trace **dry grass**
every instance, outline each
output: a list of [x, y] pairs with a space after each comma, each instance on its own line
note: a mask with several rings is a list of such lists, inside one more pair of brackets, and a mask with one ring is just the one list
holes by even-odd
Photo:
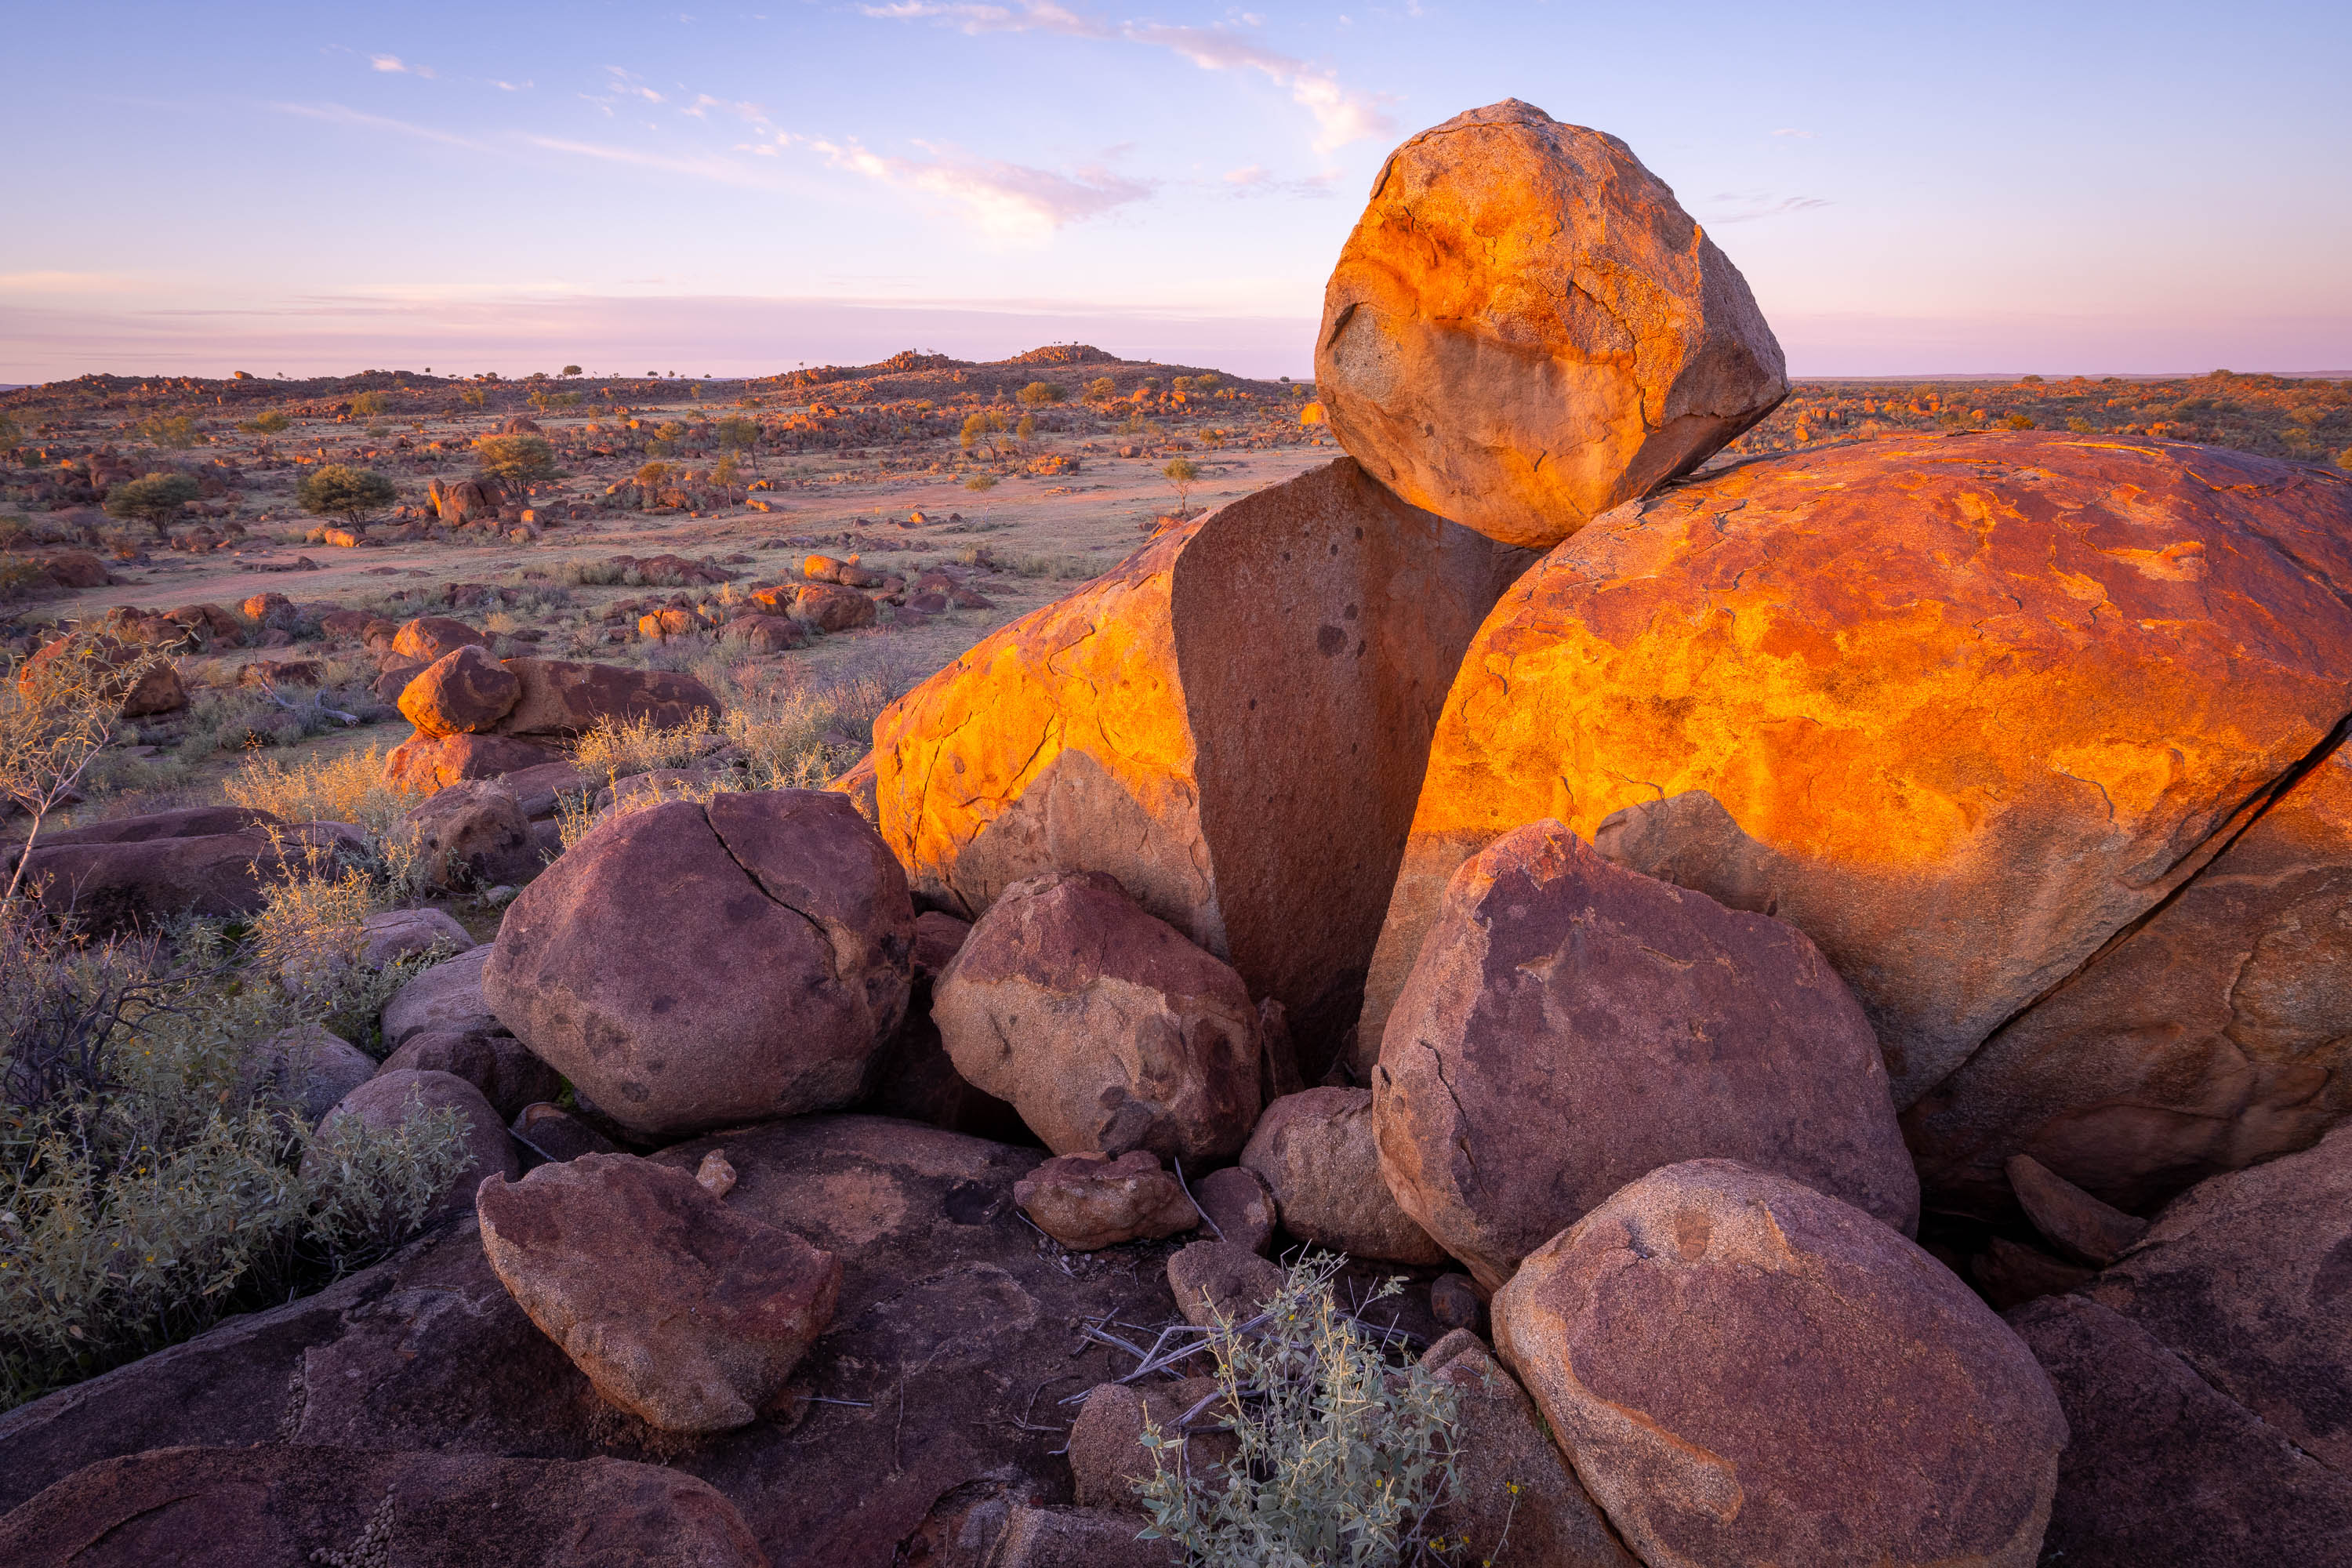
[[224, 795], [235, 805], [272, 813], [286, 822], [338, 821], [356, 824], [381, 840], [396, 837], [399, 824], [418, 799], [398, 789], [384, 776], [384, 755], [373, 744], [362, 752], [349, 752], [327, 761], [310, 759], [290, 766], [276, 759], [249, 755], [223, 784]]

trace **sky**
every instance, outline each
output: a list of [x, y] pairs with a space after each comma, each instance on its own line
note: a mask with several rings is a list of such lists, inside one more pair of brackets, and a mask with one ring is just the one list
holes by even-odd
[[7, 7], [0, 132], [11, 153], [11, 218], [0, 226], [0, 384], [112, 374], [558, 371], [735, 375], [878, 359], [906, 347], [992, 359], [1054, 341], [1257, 375], [1308, 375], [1324, 280], [1389, 150], [1461, 110], [1511, 96], [1624, 139], [1743, 270], [1799, 375], [2352, 371], [2352, 5], [2271, 4], [1569, 4], [1097, 7], [1084, 0], [502, 4], [19, 0]]

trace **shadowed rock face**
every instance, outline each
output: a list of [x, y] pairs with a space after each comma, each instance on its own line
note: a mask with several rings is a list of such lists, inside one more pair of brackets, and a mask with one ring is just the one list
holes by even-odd
[[2092, 1568], [2257, 1568], [2340, 1561], [2352, 1531], [2352, 1478], [2316, 1460], [2200, 1376], [2190, 1365], [2127, 1319], [2080, 1295], [2035, 1300], [2011, 1312], [2008, 1319], [2049, 1373], [2070, 1430], [2045, 1542], [2045, 1560]]
[[[2352, 612], [2334, 584], [2352, 584], [2352, 482], [2311, 468], [2160, 443], [2021, 433], [1873, 441], [1737, 467], [1619, 510], [1560, 546], [1498, 603], [1466, 657], [1436, 731], [1421, 802], [1373, 967], [1359, 1041], [1376, 1039], [1454, 868], [1508, 827], [1554, 816], [1621, 864], [1792, 923], [1811, 937], [1863, 1002], [1885, 1047], [1898, 1107], [1918, 1101], [2000, 1029], [2199, 875], [2330, 746], [2352, 703]], [[2331, 979], [2300, 995], [2294, 1033], [2312, 1041], [2352, 1033]], [[2166, 1077], [2210, 1045], [2210, 1022], [2138, 1046]], [[2293, 854], [2307, 876], [2341, 862], [2334, 828], [2314, 820]], [[2258, 1123], [2292, 1091], [2254, 1083], [2242, 1092]], [[2032, 1151], [2060, 1173], [2107, 1196], [2049, 1142]], [[2162, 975], [2166, 997], [2212, 981], [2202, 965]], [[2014, 1148], [1990, 1138], [1963, 1152], [1993, 1173]], [[1968, 1131], [1975, 1113], [1946, 1105], [1938, 1120]], [[2262, 895], [2279, 910], [2300, 895], [2284, 881]], [[2129, 1089], [2071, 1085], [2091, 1103]], [[2038, 1047], [2071, 1052], [2079, 1033]]]
[[1371, 1094], [1381, 1173], [1402, 1207], [1489, 1289], [1501, 1286], [1523, 1258], [1626, 1184], [1660, 1167], [1696, 1159], [1731, 1159], [1804, 1183], [1907, 1233], [1916, 1226], [1919, 1188], [1897, 1128], [1876, 1043], [1846, 986], [1795, 929], [1613, 866], [1555, 821], [1508, 832], [1460, 868], [1390, 1021]]
[[166, 1562], [187, 1568], [249, 1568], [253, 1565], [327, 1562], [440, 1568], [492, 1562], [521, 1568], [618, 1568], [656, 1562], [703, 1568], [764, 1568], [767, 1560], [733, 1507], [708, 1485], [658, 1466], [599, 1458], [575, 1462], [363, 1452], [331, 1447], [267, 1444], [248, 1448], [174, 1447], [101, 1463], [63, 1481], [0, 1521], [0, 1558], [25, 1565], [72, 1563], [85, 1568], [143, 1568]]
[[1239, 970], [1254, 994], [1279, 998], [1306, 1045], [1312, 1077], [1354, 1017], [1360, 980], [1420, 782], [1431, 723], [1476, 622], [1527, 557], [1400, 502], [1344, 460], [1224, 506], [1160, 537], [1098, 582], [997, 632], [887, 710], [876, 725], [876, 804], [880, 828], [919, 894], [975, 918], [1011, 883], [1050, 870], [1110, 872], [1144, 908]]
[[1781, 352], [1738, 271], [1622, 142], [1509, 100], [1465, 113], [1409, 140], [1389, 157], [1328, 284], [1317, 358], [1317, 393], [1341, 446], [1405, 500], [1511, 544], [1549, 549], [1603, 511], [1695, 467], [1769, 413], [1788, 395]]
[[1532, 1256], [1493, 1301], [1496, 1345], [1543, 1412], [1580, 1480], [1634, 1554], [1646, 1563], [1969, 1564], [2024, 1568], [2036, 1562], [2067, 1432], [2047, 1379], [2025, 1346], [1958, 1278], [1890, 1227], [1803, 1184], [1722, 1160], [1671, 1165], [1629, 1185]]

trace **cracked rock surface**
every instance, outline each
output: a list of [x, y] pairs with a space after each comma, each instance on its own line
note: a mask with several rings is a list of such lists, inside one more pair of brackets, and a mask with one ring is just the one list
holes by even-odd
[[1317, 391], [1341, 446], [1405, 500], [1513, 545], [1549, 549], [1607, 510], [1696, 466], [1776, 407], [1789, 392], [1781, 351], [1739, 272], [1622, 142], [1509, 99], [1458, 116], [1408, 141], [1389, 158], [1328, 280], [1316, 358]]
[[[1877, 1045], [1852, 994], [1801, 931], [1614, 866], [1555, 821], [1512, 830], [1460, 868], [1391, 1020], [1369, 1097], [1381, 1177], [1401, 1208], [1491, 1291], [1529, 1255], [1627, 1184], [1661, 1166], [1706, 1158], [1731, 1159], [1807, 1184], [1907, 1233], [1918, 1220], [1918, 1184], [1900, 1137]], [[1294, 1229], [1291, 1195], [1276, 1185], [1285, 1219]]]
[[848, 1105], [865, 1088], [872, 1058], [900, 1023], [908, 999], [914, 918], [903, 872], [846, 796], [820, 791], [778, 791], [719, 795], [707, 805], [677, 801], [605, 820], [526, 889], [509, 910], [483, 974], [483, 991], [500, 1023], [620, 1123], [648, 1134], [675, 1134]]
[[[2336, 1040], [2352, 1034], [2352, 992], [2331, 978], [2342, 966], [2284, 962], [2290, 947], [2326, 952], [2342, 919], [2346, 836], [2326, 769], [2352, 699], [2352, 481], [2315, 468], [2162, 442], [2031, 432], [1883, 439], [1736, 466], [1615, 510], [1554, 551], [1499, 602], [1468, 653], [1436, 729], [1421, 800], [1368, 984], [1359, 1043], [1376, 1041], [1454, 868], [1502, 831], [1552, 816], [1621, 864], [1798, 926], [1853, 988], [1883, 1044], [1898, 1108], [1937, 1097], [1917, 1118], [1930, 1201], [2000, 1206], [1982, 1177], [2021, 1151], [2112, 1203], [2310, 1140], [2338, 1118]], [[2137, 1032], [2092, 1007], [2062, 1026], [2068, 994], [2110, 963], [2135, 967]], [[2210, 915], [2229, 938], [2199, 963], [2145, 963], [2134, 952]], [[2158, 1138], [2117, 1137], [2148, 1085], [2158, 1087]], [[2021, 1073], [2067, 1097], [2053, 1115], [2016, 1109]], [[2007, 1029], [2002, 1068], [1954, 1075]], [[2249, 952], [2257, 986], [2231, 994], [2231, 974]]]

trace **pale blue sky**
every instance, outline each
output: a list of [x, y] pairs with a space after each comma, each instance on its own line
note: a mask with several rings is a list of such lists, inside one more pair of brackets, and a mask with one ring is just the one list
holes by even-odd
[[1384, 153], [1412, 132], [1507, 95], [1623, 137], [1744, 269], [1801, 374], [2352, 369], [2352, 8], [2338, 5], [1580, 5], [1102, 8], [1042, 4], [463, 5], [19, 3], [8, 8], [1, 123], [16, 178], [0, 240], [0, 382], [113, 372], [555, 369], [736, 374], [923, 347], [991, 357], [1054, 338], [1266, 374], [1307, 373], [1323, 280]]

